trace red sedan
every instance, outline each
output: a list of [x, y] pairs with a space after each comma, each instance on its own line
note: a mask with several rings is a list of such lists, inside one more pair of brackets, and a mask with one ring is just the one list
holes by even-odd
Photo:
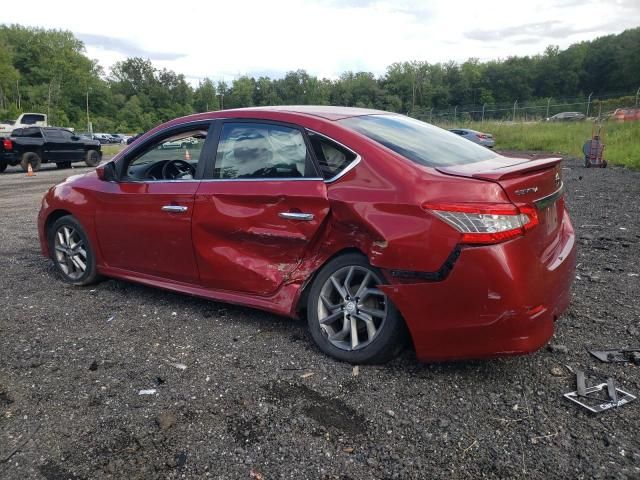
[[[170, 121], [148, 132], [94, 172], [70, 178], [47, 191], [38, 219], [42, 254], [51, 257], [65, 281], [84, 286], [105, 275], [211, 299], [254, 307], [290, 317], [306, 317], [312, 337], [322, 351], [345, 362], [384, 362], [399, 352], [409, 333], [419, 360], [436, 360], [518, 354], [536, 351], [551, 338], [555, 321], [568, 306], [575, 265], [575, 233], [564, 205], [560, 158], [529, 160], [503, 157], [437, 127], [394, 113], [352, 108], [304, 106], [239, 109], [194, 115]], [[186, 147], [170, 149], [163, 146], [181, 144], [190, 139]]]

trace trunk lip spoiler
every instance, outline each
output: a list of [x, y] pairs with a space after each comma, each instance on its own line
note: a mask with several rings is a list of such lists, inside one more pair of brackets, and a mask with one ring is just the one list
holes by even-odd
[[558, 200], [564, 193], [564, 183], [561, 183], [560, 187], [552, 193], [546, 196], [539, 199], [533, 201], [533, 205], [534, 204], [538, 210], [543, 210], [548, 207], [554, 204], [556, 200]]
[[[544, 158], [530, 160], [522, 159], [524, 161], [509, 165], [494, 166], [484, 171], [475, 172], [471, 171], [467, 171], [463, 168], [457, 170], [455, 166], [449, 167], [444, 166], [440, 167], [436, 167], [436, 170], [447, 175], [496, 181], [504, 180], [535, 171], [550, 168], [562, 162], [562, 157], [548, 157]], [[478, 164], [468, 164], [470, 168], [477, 168]], [[505, 157], [514, 160], [521, 160], [517, 158]]]

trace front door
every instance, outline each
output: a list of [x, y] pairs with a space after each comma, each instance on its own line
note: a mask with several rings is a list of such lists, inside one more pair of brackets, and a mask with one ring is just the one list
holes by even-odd
[[[208, 134], [209, 122], [175, 129], [163, 134], [157, 135], [132, 151], [128, 156], [121, 159], [124, 164], [117, 166], [122, 179], [117, 182], [103, 182], [103, 189], [99, 194], [96, 216], [96, 226], [101, 253], [108, 266], [171, 280], [194, 284], [198, 284], [198, 271], [193, 250], [191, 224], [194, 208], [194, 197], [199, 185]], [[168, 142], [177, 143], [182, 139], [190, 139], [189, 148], [163, 148]]]
[[316, 170], [306, 144], [303, 132], [297, 128], [278, 124], [243, 121], [227, 121], [222, 124], [213, 173], [199, 185], [194, 206], [193, 226], [194, 246], [202, 285], [209, 288], [264, 295], [274, 293], [295, 269], [317, 236], [329, 211], [326, 187]]

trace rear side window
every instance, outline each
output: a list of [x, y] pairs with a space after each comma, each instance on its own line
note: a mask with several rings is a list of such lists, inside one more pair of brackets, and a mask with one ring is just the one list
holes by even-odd
[[490, 150], [460, 137], [453, 133], [420, 121], [400, 115], [367, 115], [348, 118], [338, 121], [344, 126], [362, 134], [416, 163], [431, 167], [458, 165], [473, 163], [494, 158], [498, 156]]
[[213, 178], [220, 179], [252, 179], [317, 177], [311, 156], [307, 150], [302, 132], [296, 129], [280, 125], [244, 122], [224, 123], [219, 141]]
[[356, 154], [340, 146], [334, 142], [323, 136], [312, 132], [308, 132], [310, 141], [319, 165], [323, 178], [327, 180], [331, 179], [338, 175], [350, 164], [356, 159]]
[[43, 115], [35, 114], [26, 114], [28, 115], [23, 115], [22, 119], [22, 123], [26, 125], [32, 125], [37, 123], [38, 122], [44, 122], [44, 117]]
[[12, 135], [16, 137], [24, 137], [37, 138], [41, 138], [42, 136], [41, 132], [39, 128], [25, 128], [23, 129], [17, 129], [12, 132]]

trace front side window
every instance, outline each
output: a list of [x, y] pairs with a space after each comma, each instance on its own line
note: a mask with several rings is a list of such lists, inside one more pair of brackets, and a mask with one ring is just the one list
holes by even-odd
[[304, 140], [303, 134], [297, 129], [279, 125], [244, 122], [224, 123], [219, 141], [214, 172], [214, 179], [258, 179], [281, 178], [306, 178], [318, 176], [315, 169]]
[[497, 155], [488, 149], [462, 138], [456, 134], [417, 120], [405, 116], [388, 114], [390, 115], [369, 115], [346, 118], [338, 121], [344, 126], [362, 134], [410, 160], [416, 163], [431, 167], [447, 166], [469, 164], [497, 157]]
[[133, 181], [191, 180], [195, 178], [196, 171], [207, 135], [207, 128], [199, 128], [168, 135], [155, 141], [147, 148], [128, 163], [126, 170], [126, 180]]

